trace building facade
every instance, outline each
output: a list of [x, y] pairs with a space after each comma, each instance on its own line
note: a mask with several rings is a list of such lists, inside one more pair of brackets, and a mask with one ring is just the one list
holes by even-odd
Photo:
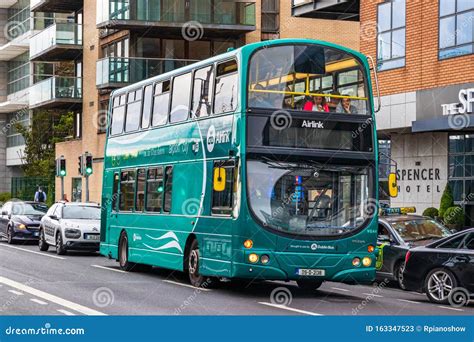
[[[314, 16], [294, 16], [295, 9], [302, 5], [285, 0], [228, 1], [220, 0], [144, 0], [82, 0], [81, 4], [82, 26], [82, 107], [77, 138], [56, 145], [56, 157], [66, 157], [67, 175], [64, 180], [64, 191], [69, 200], [86, 200], [85, 179], [78, 171], [78, 157], [87, 152], [93, 154], [93, 172], [89, 179], [89, 201], [101, 202], [102, 175], [107, 109], [111, 91], [126, 85], [223, 52], [230, 48], [267, 39], [300, 37], [326, 40], [359, 50], [359, 22], [351, 20], [335, 20], [319, 19]], [[50, 4], [49, 10], [56, 11], [67, 1], [41, 0], [41, 3]], [[56, 198], [60, 198], [60, 179], [56, 180]], [[306, 15], [315, 9], [306, 9]]]
[[[474, 224], [474, 166], [474, 144], [474, 67], [474, 1], [444, 0], [420, 1], [398, 0], [389, 1], [360, 0], [361, 52], [376, 57], [382, 104], [381, 111], [376, 115], [377, 128], [382, 150], [396, 161], [399, 185], [399, 197], [390, 200], [393, 206], [416, 206], [418, 214], [428, 207], [439, 207], [440, 199], [447, 182], [454, 192], [455, 203], [460, 205], [466, 210], [468, 226]], [[383, 189], [387, 168], [382, 167], [381, 175]], [[382, 199], [388, 200], [384, 195], [382, 190]]]

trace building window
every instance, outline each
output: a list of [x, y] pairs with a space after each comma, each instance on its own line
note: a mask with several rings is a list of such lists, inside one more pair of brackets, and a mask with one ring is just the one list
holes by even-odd
[[[72, 184], [71, 201], [74, 202], [81, 202], [82, 198], [82, 178], [80, 177], [73, 177], [72, 180]], [[118, 173], [117, 175], [117, 180], [118, 178]]]
[[261, 10], [262, 14], [261, 19], [261, 29], [262, 33], [279, 33], [279, 26], [280, 22], [279, 15], [279, 0], [262, 0], [262, 8]]
[[8, 62], [7, 66], [8, 70], [7, 75], [7, 91], [8, 95], [12, 94], [19, 91], [26, 89], [30, 86], [30, 67], [29, 56], [28, 52], [15, 58]]
[[470, 0], [440, 0], [439, 15], [439, 58], [443, 59], [465, 55], [474, 53], [474, 1]]
[[377, 44], [377, 65], [379, 70], [386, 70], [405, 66], [405, 28], [406, 24], [405, 15], [405, 0], [393, 0], [391, 1], [386, 1], [378, 5], [378, 14], [377, 25], [378, 29]]
[[15, 113], [8, 114], [8, 121], [5, 126], [5, 130], [7, 135], [7, 147], [13, 147], [18, 146], [25, 145], [25, 141], [22, 135], [18, 132], [17, 127], [17, 123], [27, 128], [30, 124], [30, 118], [29, 111], [25, 110], [22, 110]]
[[391, 140], [378, 140], [379, 152], [379, 201], [383, 204], [390, 204], [390, 198], [388, 188], [388, 176], [390, 172], [391, 161], [390, 156], [391, 158]]
[[448, 181], [452, 190], [455, 204], [463, 207], [466, 213], [466, 224], [470, 226], [474, 224], [474, 134], [457, 134], [449, 136], [448, 151]]

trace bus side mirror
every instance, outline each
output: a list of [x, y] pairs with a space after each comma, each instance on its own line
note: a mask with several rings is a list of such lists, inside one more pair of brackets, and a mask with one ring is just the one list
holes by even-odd
[[218, 167], [214, 169], [213, 184], [213, 190], [217, 192], [221, 192], [224, 191], [226, 183], [226, 172], [225, 168], [219, 167]]
[[388, 177], [388, 188], [390, 197], [397, 197], [398, 195], [398, 190], [396, 174], [394, 173], [390, 173]]

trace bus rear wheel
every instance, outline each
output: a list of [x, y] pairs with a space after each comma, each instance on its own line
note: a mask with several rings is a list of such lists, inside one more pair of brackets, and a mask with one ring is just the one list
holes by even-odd
[[190, 247], [189, 251], [187, 255], [187, 260], [186, 264], [190, 283], [196, 287], [208, 287], [210, 284], [210, 279], [208, 279], [199, 273], [200, 261], [200, 254], [198, 242], [197, 240], [193, 240]]
[[324, 282], [320, 280], [300, 279], [296, 281], [299, 287], [300, 288], [307, 291], [310, 290], [315, 290], [319, 288], [322, 284]]
[[118, 258], [119, 264], [121, 269], [128, 272], [133, 271], [137, 269], [137, 264], [133, 263], [128, 260], [128, 238], [126, 232], [122, 232], [120, 239], [118, 254]]

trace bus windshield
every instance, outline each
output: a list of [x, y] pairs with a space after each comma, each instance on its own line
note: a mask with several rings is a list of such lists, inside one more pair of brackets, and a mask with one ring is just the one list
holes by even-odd
[[360, 227], [370, 215], [369, 186], [369, 167], [320, 165], [311, 161], [291, 162], [284, 162], [265, 160], [248, 160], [248, 194], [251, 210], [263, 225], [286, 233], [307, 236], [341, 235]]
[[248, 106], [253, 108], [278, 109], [286, 109], [317, 112], [330, 112], [344, 114], [354, 114], [369, 115], [365, 75], [363, 68], [355, 57], [343, 51], [314, 44], [297, 44], [293, 45], [281, 45], [260, 49], [253, 56], [250, 63], [248, 94]]

